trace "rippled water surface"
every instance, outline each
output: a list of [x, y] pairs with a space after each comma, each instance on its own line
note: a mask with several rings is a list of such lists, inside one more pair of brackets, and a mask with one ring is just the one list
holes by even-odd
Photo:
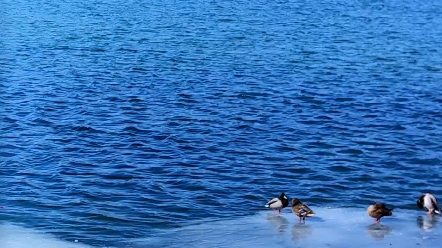
[[131, 240], [151, 236], [155, 233], [220, 220], [240, 220], [261, 211], [266, 201], [284, 191], [290, 197], [303, 198], [310, 206], [359, 209], [364, 216], [365, 208], [373, 201], [382, 200], [396, 207], [396, 211], [417, 211], [415, 201], [422, 191], [431, 191], [442, 197], [441, 179], [442, 141], [442, 2], [429, 0], [417, 1], [326, 0], [236, 1], [164, 1], [76, 0], [44, 1], [4, 0], [0, 4], [0, 203], [7, 208], [0, 211], [0, 221], [46, 232], [60, 239], [98, 247], [124, 245], [131, 248]]

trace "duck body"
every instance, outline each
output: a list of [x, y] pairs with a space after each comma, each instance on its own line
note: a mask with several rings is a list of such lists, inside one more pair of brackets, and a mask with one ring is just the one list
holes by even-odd
[[375, 218], [377, 223], [380, 223], [380, 219], [385, 216], [392, 216], [393, 214], [392, 212], [394, 208], [388, 209], [390, 208], [387, 208], [385, 203], [379, 202], [369, 206], [367, 209], [367, 211], [368, 215], [374, 218]]
[[430, 193], [426, 193], [421, 195], [417, 202], [417, 206], [421, 209], [425, 208], [424, 207], [428, 210], [427, 214], [432, 214], [433, 212], [437, 214], [441, 214], [441, 210], [438, 204], [437, 198], [432, 194]]
[[306, 204], [302, 203], [299, 199], [295, 198], [294, 197], [291, 202], [292, 207], [291, 208], [293, 213], [298, 216], [300, 221], [303, 220], [305, 221], [306, 216], [307, 217], [311, 217], [315, 215], [314, 211], [309, 208]]
[[279, 213], [281, 213], [281, 210], [286, 207], [288, 206], [288, 199], [284, 192], [278, 198], [274, 198], [268, 202], [267, 203], [265, 206], [265, 207], [276, 210]]

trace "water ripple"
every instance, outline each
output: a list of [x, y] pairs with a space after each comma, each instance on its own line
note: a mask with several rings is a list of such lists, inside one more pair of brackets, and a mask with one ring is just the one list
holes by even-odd
[[439, 124], [442, 120], [441, 73], [442, 56], [441, 5], [436, 2], [392, 1], [388, 2], [327, 0], [322, 2], [286, 1], [161, 2], [84, 1], [66, 0], [58, 3], [15, 1], [7, 1], [0, 10], [1, 49], [0, 54], [0, 163], [1, 187], [4, 191], [2, 219], [43, 229], [65, 239], [101, 246], [150, 235], [150, 230], [183, 226], [196, 221], [230, 218], [260, 210], [267, 199], [284, 191], [291, 197], [305, 198], [313, 205], [365, 208], [368, 203], [379, 199], [393, 202], [397, 207], [414, 209], [415, 198], [424, 190], [442, 194], [440, 174], [442, 131]]

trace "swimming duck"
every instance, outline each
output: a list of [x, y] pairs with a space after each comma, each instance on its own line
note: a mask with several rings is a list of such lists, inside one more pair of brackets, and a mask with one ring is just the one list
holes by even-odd
[[292, 206], [291, 208], [293, 213], [298, 216], [300, 221], [303, 220], [304, 220], [305, 223], [305, 218], [308, 217], [314, 216], [315, 214], [306, 204], [302, 203], [299, 199], [295, 198], [291, 200], [291, 204]]
[[380, 223], [380, 219], [385, 216], [392, 216], [393, 214], [392, 212], [394, 208], [388, 209], [390, 208], [387, 208], [385, 203], [379, 202], [369, 206], [367, 209], [367, 211], [368, 215], [374, 218], [376, 218], [376, 222], [379, 223]]
[[429, 193], [426, 193], [421, 195], [417, 202], [417, 206], [421, 209], [425, 207], [426, 208], [428, 209], [428, 214], [432, 214], [434, 212], [437, 214], [441, 214], [441, 211], [436, 198], [435, 196]]
[[271, 209], [275, 209], [278, 213], [281, 213], [281, 210], [286, 207], [288, 206], [288, 199], [284, 192], [277, 198], [274, 198], [268, 202], [265, 206], [266, 207]]

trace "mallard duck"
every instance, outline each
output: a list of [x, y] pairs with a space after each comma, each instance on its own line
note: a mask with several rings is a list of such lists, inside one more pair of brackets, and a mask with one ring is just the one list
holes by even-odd
[[292, 206], [291, 208], [293, 213], [298, 216], [300, 221], [303, 220], [305, 221], [305, 218], [308, 217], [314, 216], [315, 214], [306, 204], [302, 203], [299, 199], [295, 198], [291, 200], [291, 204]]
[[265, 207], [276, 210], [279, 213], [281, 213], [281, 210], [286, 207], [288, 206], [288, 199], [284, 192], [277, 198], [274, 198], [268, 202], [265, 206]]
[[385, 216], [392, 216], [393, 214], [392, 212], [394, 208], [388, 209], [390, 208], [387, 208], [385, 203], [379, 202], [378, 203], [368, 206], [367, 211], [368, 215], [374, 218], [376, 218], [376, 222], [379, 223], [380, 223], [380, 219]]
[[441, 211], [436, 198], [435, 196], [429, 193], [426, 193], [421, 195], [417, 202], [417, 206], [421, 209], [425, 208], [424, 207], [428, 210], [427, 214], [431, 214], [434, 212], [437, 214], [441, 214]]

